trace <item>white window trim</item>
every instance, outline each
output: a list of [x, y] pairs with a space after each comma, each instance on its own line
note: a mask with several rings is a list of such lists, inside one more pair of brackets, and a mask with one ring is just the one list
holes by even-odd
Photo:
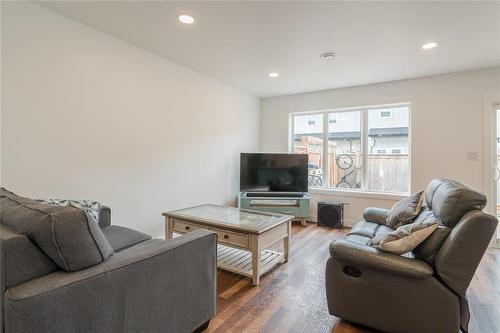
[[369, 191], [363, 190], [353, 190], [337, 188], [331, 188], [309, 187], [309, 193], [314, 194], [319, 194], [334, 195], [340, 197], [356, 197], [365, 198], [382, 199], [393, 200], [398, 201], [408, 196], [408, 193], [398, 192]]
[[[375, 109], [394, 108], [408, 106], [409, 112], [408, 152], [409, 173], [408, 186], [408, 192], [394, 192], [372, 191], [364, 189], [357, 190], [353, 190], [327, 187], [327, 181], [324, 181], [322, 187], [313, 187], [309, 188], [309, 193], [328, 194], [334, 194], [339, 196], [350, 197], [379, 198], [398, 200], [411, 193], [412, 184], [411, 169], [411, 144], [412, 102], [402, 102], [400, 103], [342, 108], [326, 109], [310, 111], [295, 112], [289, 114], [289, 143], [288, 147], [289, 153], [293, 153], [294, 143], [294, 117], [298, 115], [304, 115], [323, 114], [323, 138], [328, 135], [328, 113], [355, 111], [361, 111], [361, 136], [362, 138], [361, 149], [363, 160], [363, 166], [367, 165], [368, 154], [364, 153], [368, 144], [368, 135], [364, 135], [368, 132], [368, 110]], [[363, 184], [367, 176], [367, 168], [362, 167], [361, 184]], [[323, 175], [324, 179], [328, 179], [328, 167], [323, 164]], [[323, 144], [323, 156], [327, 156], [328, 152], [328, 145]]]

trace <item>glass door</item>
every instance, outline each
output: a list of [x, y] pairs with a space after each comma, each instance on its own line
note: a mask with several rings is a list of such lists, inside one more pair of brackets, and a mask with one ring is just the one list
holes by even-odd
[[[493, 212], [496, 214], [497, 218], [500, 218], [500, 104], [494, 106], [494, 126], [494, 144], [495, 150], [493, 162], [494, 191], [495, 201], [495, 205], [493, 208]], [[497, 228], [496, 241], [496, 245], [500, 247], [500, 227]]]

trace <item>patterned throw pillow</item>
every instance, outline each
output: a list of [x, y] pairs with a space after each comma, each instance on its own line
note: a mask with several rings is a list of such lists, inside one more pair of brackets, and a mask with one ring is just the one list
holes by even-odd
[[405, 198], [397, 202], [391, 209], [386, 220], [386, 224], [390, 227], [395, 229], [402, 225], [408, 224], [412, 222], [419, 214], [422, 208], [423, 198], [423, 191], [421, 191]]
[[438, 221], [434, 219], [430, 219], [423, 222], [415, 222], [410, 224], [402, 225], [392, 232], [379, 234], [374, 237], [369, 244], [378, 249], [389, 252], [399, 254], [407, 253], [407, 252], [412, 251], [420, 244], [424, 241], [435, 231], [438, 226]]
[[99, 216], [101, 208], [101, 204], [99, 202], [90, 200], [78, 200], [56, 199], [34, 199], [38, 202], [44, 204], [48, 204], [62, 206], [71, 206], [79, 209], [87, 213], [93, 218], [97, 224], [99, 220]]

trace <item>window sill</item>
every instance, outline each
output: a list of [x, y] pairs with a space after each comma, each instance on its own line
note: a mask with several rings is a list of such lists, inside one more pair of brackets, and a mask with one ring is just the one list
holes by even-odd
[[368, 198], [373, 199], [396, 200], [400, 200], [409, 195], [408, 193], [400, 193], [378, 192], [360, 191], [346, 190], [338, 189], [316, 188], [309, 188], [309, 192], [307, 193], [314, 194], [329, 195], [341, 197], [349, 197]]

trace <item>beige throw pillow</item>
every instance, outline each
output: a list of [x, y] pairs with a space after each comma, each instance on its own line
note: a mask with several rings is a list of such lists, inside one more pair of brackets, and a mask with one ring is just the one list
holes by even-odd
[[406, 253], [413, 250], [433, 233], [438, 226], [438, 222], [434, 219], [431, 220], [403, 225], [391, 232], [376, 235], [371, 241], [370, 244], [374, 247], [381, 250], [393, 253], [400, 254]]
[[423, 200], [423, 191], [421, 191], [405, 198], [399, 201], [393, 206], [389, 212], [386, 220], [386, 224], [391, 227], [395, 229], [402, 225], [411, 223], [419, 214], [422, 208]]

